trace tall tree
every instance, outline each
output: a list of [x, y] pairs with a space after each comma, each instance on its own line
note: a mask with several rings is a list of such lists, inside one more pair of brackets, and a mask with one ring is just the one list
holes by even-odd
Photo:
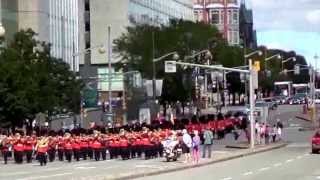
[[70, 71], [69, 67], [64, 61], [50, 57], [50, 45], [36, 40], [36, 34], [30, 28], [16, 33], [12, 41], [5, 47], [1, 48], [0, 61], [0, 107], [1, 121], [11, 125], [12, 127], [21, 126], [27, 118], [31, 124], [37, 113], [45, 113], [50, 114], [65, 111], [79, 112], [80, 96], [80, 92], [82, 85], [81, 81], [77, 80], [74, 73]]
[[[216, 27], [200, 22], [195, 22], [180, 20], [171, 20], [169, 24], [155, 27], [146, 24], [131, 26], [127, 28], [127, 32], [115, 41], [115, 51], [121, 55], [123, 61], [118, 64], [122, 66], [124, 61], [131, 69], [141, 71], [143, 78], [151, 79], [153, 74], [152, 67], [152, 59], [174, 51], [178, 52], [181, 60], [196, 63], [206, 63], [203, 55], [191, 59], [187, 58], [194, 53], [205, 49], [209, 49], [213, 55], [211, 59], [211, 64], [222, 64], [230, 67], [242, 64], [241, 57], [242, 57], [240, 48], [236, 47], [229, 47], [219, 32]], [[164, 80], [162, 101], [180, 101], [184, 102], [190, 100], [192, 87], [192, 76], [193, 68], [178, 68], [178, 72], [175, 74], [164, 74], [164, 62], [157, 62], [156, 69], [157, 78], [163, 78]], [[169, 57], [165, 60], [169, 60], [173, 57]], [[153, 47], [153, 38], [154, 40], [154, 50]]]

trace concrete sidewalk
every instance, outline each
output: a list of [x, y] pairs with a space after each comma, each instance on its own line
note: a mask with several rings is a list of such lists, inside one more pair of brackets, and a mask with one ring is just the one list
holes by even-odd
[[177, 162], [164, 162], [164, 160], [161, 160], [161, 161], [157, 167], [140, 169], [139, 171], [130, 170], [127, 172], [120, 174], [109, 174], [108, 176], [104, 177], [105, 179], [122, 180], [138, 178], [142, 177], [155, 175], [183, 170], [200, 167], [212, 164], [230, 160], [260, 153], [280, 148], [285, 147], [287, 144], [283, 142], [278, 142], [280, 143], [270, 144], [265, 146], [259, 145], [254, 148], [256, 149], [241, 149], [236, 151], [228, 152], [230, 153], [225, 152], [213, 151], [213, 158], [209, 159], [201, 159], [201, 161], [197, 164], [186, 164], [179, 161]]

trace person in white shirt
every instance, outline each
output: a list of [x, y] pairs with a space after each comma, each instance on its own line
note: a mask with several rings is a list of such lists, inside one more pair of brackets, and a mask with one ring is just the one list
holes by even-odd
[[188, 133], [186, 129], [183, 129], [182, 133], [183, 135], [183, 152], [185, 155], [185, 163], [191, 162], [192, 158], [191, 160], [191, 154], [190, 150], [192, 147], [192, 139], [190, 135]]
[[261, 132], [260, 123], [257, 121], [256, 120], [255, 127], [255, 135], [257, 144], [260, 144], [261, 142]]

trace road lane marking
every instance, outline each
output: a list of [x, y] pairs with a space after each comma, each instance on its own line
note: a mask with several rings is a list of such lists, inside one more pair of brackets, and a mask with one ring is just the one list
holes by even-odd
[[62, 176], [74, 174], [70, 172], [71, 173], [66, 173], [56, 174], [44, 176], [38, 176], [25, 178], [19, 179], [17, 180], [34, 180], [41, 179], [45, 179], [49, 178]]
[[75, 169], [95, 169], [97, 167], [75, 167]]
[[245, 176], [252, 175], [254, 173], [251, 171], [244, 173], [241, 175]]
[[307, 156], [311, 154], [307, 153], [302, 156]]
[[9, 176], [22, 175], [26, 174], [30, 174], [30, 172], [20, 171], [22, 172], [18, 172], [6, 173], [0, 174], [0, 178], [2, 176], [7, 176], [5, 177]]
[[297, 159], [302, 159], [302, 156], [297, 156]]
[[276, 167], [282, 166], [282, 163], [277, 163], [272, 166]]
[[232, 178], [231, 177], [227, 177], [222, 179], [220, 180], [232, 180]]
[[293, 161], [293, 159], [290, 159], [286, 160], [286, 163], [289, 163]]
[[316, 179], [320, 179], [320, 176], [317, 176]]
[[260, 168], [259, 171], [265, 171], [270, 169], [270, 167], [263, 167], [265, 168]]

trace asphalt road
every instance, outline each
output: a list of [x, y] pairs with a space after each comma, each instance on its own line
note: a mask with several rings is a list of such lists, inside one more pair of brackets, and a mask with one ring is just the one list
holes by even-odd
[[[291, 180], [320, 179], [320, 167], [319, 169], [320, 155], [310, 155], [310, 146], [308, 142], [312, 133], [309, 131], [297, 131], [301, 127], [310, 126], [311, 123], [295, 119], [295, 115], [301, 112], [301, 107], [295, 106], [281, 106], [277, 111], [273, 111], [270, 118], [270, 124], [275, 123], [278, 118], [285, 124], [284, 139], [290, 143], [288, 147], [268, 152], [242, 158], [219, 163], [199, 168], [190, 169], [183, 171], [142, 178], [140, 179], [185, 179], [183, 180], [192, 179], [228, 180], [237, 179], [257, 179], [261, 180], [273, 178], [275, 180]], [[84, 161], [68, 163], [66, 162], [58, 162], [50, 163], [45, 167], [40, 167], [38, 163], [17, 165], [15, 164], [4, 165], [0, 164], [0, 180], [36, 180], [41, 179], [58, 180], [84, 179], [88, 180], [93, 179], [107, 179], [114, 178], [114, 175], [121, 174], [123, 175], [129, 172], [140, 172], [147, 168], [158, 169], [164, 166], [174, 166], [174, 163], [163, 163], [162, 160], [156, 159], [154, 160], [131, 160], [127, 161], [117, 160], [95, 162], [91, 161]], [[232, 140], [232, 136], [227, 136], [226, 140], [221, 141], [214, 146], [216, 152], [223, 153], [231, 153], [236, 149], [224, 149], [222, 145]]]
[[299, 127], [309, 127], [311, 126], [310, 122], [299, 120], [294, 117], [301, 112], [301, 106], [292, 106], [287, 105], [283, 106], [280, 106], [278, 110], [272, 112], [269, 121], [270, 125], [274, 123], [279, 119], [285, 124], [284, 139], [289, 142], [289, 145], [285, 148], [245, 157], [203, 167], [191, 169], [184, 171], [170, 173], [150, 177], [140, 178], [139, 180], [181, 179], [186, 180], [200, 179], [203, 180], [268, 180], [272, 179], [275, 180], [313, 180], [320, 179], [320, 168], [319, 164], [320, 160], [320, 155], [310, 153], [310, 138], [314, 132], [310, 131], [299, 131]]

